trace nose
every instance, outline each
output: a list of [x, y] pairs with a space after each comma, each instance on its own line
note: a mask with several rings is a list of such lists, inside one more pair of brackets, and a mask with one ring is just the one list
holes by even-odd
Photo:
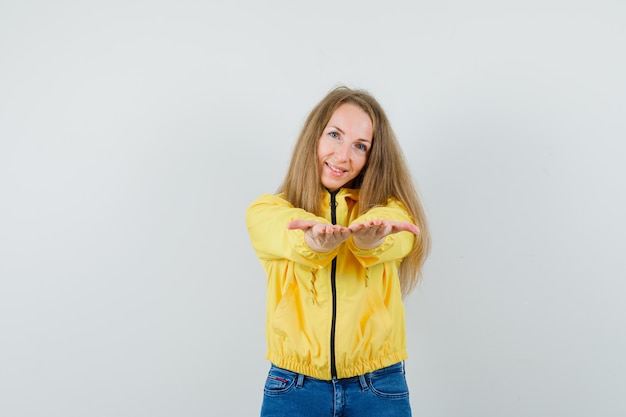
[[335, 151], [335, 156], [337, 160], [343, 162], [348, 160], [349, 158], [349, 152], [350, 146], [348, 142], [343, 140], [340, 144], [339, 142]]

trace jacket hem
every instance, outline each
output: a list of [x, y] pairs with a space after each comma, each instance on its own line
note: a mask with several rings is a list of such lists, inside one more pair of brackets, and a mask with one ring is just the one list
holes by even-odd
[[[387, 367], [405, 360], [409, 357], [405, 349], [376, 359], [365, 361], [361, 361], [350, 366], [343, 366], [337, 365], [337, 377], [340, 379], [353, 377], [362, 375]], [[330, 366], [316, 367], [307, 363], [303, 363], [297, 359], [291, 358], [286, 358], [279, 355], [273, 355], [268, 353], [267, 358], [271, 363], [278, 367], [307, 376], [322, 380], [332, 380]]]

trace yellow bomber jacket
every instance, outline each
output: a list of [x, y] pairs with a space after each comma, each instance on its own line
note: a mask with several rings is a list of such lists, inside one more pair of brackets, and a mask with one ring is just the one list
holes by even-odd
[[[293, 206], [280, 195], [264, 194], [254, 201], [246, 210], [246, 222], [252, 245], [267, 275], [267, 308], [266, 315], [267, 359], [276, 366], [319, 379], [345, 378], [364, 374], [407, 359], [404, 309], [398, 275], [398, 268], [403, 258], [411, 251], [415, 236], [407, 231], [387, 236], [381, 245], [371, 250], [362, 250], [356, 247], [351, 238], [330, 252], [321, 253], [311, 250], [305, 242], [303, 230], [287, 230], [287, 224], [294, 219], [313, 220], [331, 224], [331, 194], [327, 193], [324, 202], [324, 217], [320, 217]], [[390, 199], [385, 206], [375, 207], [358, 218], [358, 190], [341, 189], [335, 194], [336, 224], [347, 226], [352, 223], [376, 219], [396, 221], [413, 221], [405, 208], [398, 200]]]

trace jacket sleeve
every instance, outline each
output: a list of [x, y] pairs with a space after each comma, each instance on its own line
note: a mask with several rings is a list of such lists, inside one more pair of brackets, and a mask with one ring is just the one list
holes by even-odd
[[[358, 248], [351, 237], [346, 243], [347, 247], [364, 267], [370, 267], [380, 263], [392, 261], [400, 261], [409, 254], [413, 247], [416, 236], [409, 232], [399, 232], [386, 237], [382, 244], [375, 248], [366, 250]], [[394, 199], [389, 199], [385, 206], [374, 207], [354, 220], [353, 223], [359, 223], [372, 220], [386, 220], [400, 222], [414, 222], [408, 211], [402, 203]]]
[[294, 207], [280, 195], [264, 194], [255, 200], [248, 208], [246, 212], [246, 220], [248, 232], [253, 247], [259, 259], [265, 261], [284, 259], [318, 268], [322, 268], [331, 262], [340, 249], [336, 248], [332, 251], [323, 253], [314, 251], [306, 244], [303, 230], [287, 230], [287, 224], [291, 221], [297, 219], [315, 221], [330, 224], [327, 220], [301, 209]]

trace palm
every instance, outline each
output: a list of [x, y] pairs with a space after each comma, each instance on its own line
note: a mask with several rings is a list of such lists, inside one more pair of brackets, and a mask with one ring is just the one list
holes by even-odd
[[371, 249], [380, 245], [386, 236], [400, 232], [405, 231], [417, 234], [419, 233], [419, 229], [413, 223], [407, 222], [395, 222], [384, 220], [371, 220], [371, 221], [360, 223], [355, 223], [349, 226], [356, 246], [362, 249]]

